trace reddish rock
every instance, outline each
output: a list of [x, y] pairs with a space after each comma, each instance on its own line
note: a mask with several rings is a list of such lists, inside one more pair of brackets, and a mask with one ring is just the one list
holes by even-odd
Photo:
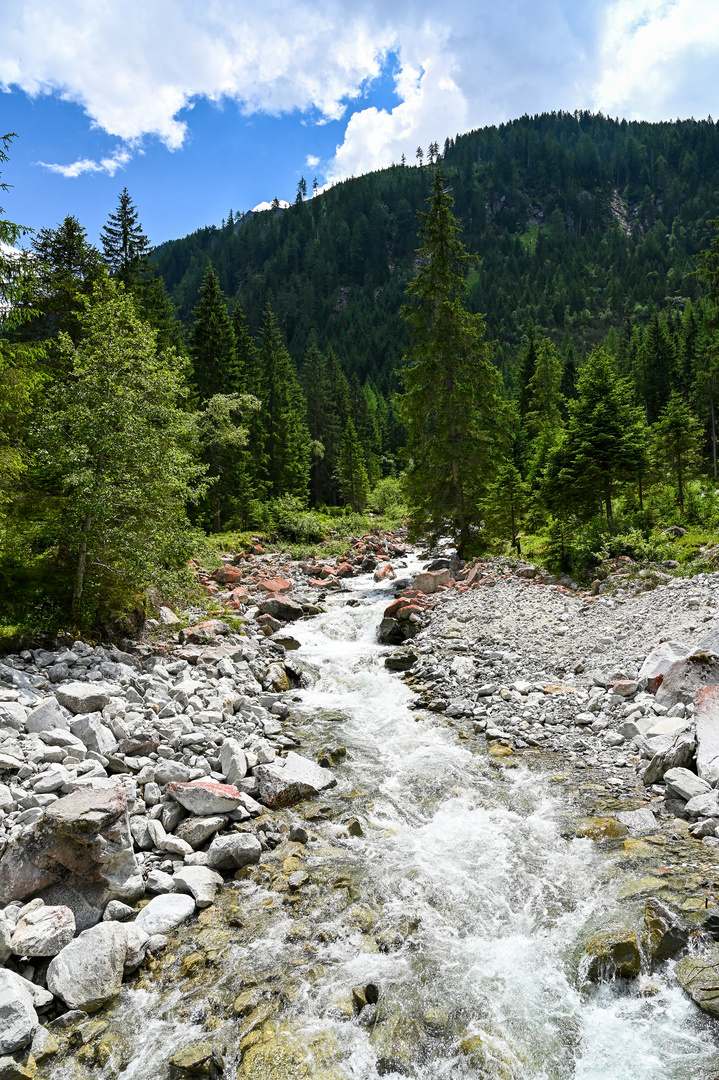
[[400, 609], [406, 606], [406, 600], [401, 597], [392, 602], [384, 611], [384, 618], [394, 618]]
[[292, 583], [288, 580], [278, 577], [268, 579], [262, 580], [258, 583], [258, 587], [269, 594], [282, 594], [292, 591]]
[[379, 582], [387, 580], [395, 580], [396, 575], [390, 563], [386, 562], [378, 566], [373, 575], [375, 581]]
[[339, 578], [344, 578], [353, 577], [355, 573], [354, 569], [348, 562], [344, 562], [339, 565], [336, 572], [336, 576]]
[[211, 576], [213, 580], [222, 584], [229, 584], [241, 581], [243, 575], [240, 569], [231, 565], [224, 565], [216, 570]]
[[203, 644], [212, 640], [219, 634], [228, 634], [230, 631], [228, 624], [220, 620], [212, 619], [199, 623], [194, 626], [181, 630], [178, 636], [181, 644], [186, 642], [194, 644]]
[[177, 782], [171, 782], [166, 785], [166, 789], [176, 801], [193, 815], [200, 817], [216, 814], [228, 813], [236, 809], [242, 803], [242, 794], [234, 785], [222, 784], [205, 778], [185, 783]]
[[272, 616], [268, 614], [262, 614], [255, 620], [261, 626], [267, 626], [272, 632], [276, 632], [277, 630], [281, 629], [282, 623]]
[[401, 621], [408, 621], [413, 613], [421, 617], [422, 610], [418, 605], [414, 604], [406, 605], [399, 607], [395, 616], [395, 617]]

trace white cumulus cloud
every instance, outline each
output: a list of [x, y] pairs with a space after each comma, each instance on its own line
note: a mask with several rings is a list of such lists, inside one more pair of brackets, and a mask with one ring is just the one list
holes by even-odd
[[[7, 0], [0, 8], [0, 89], [19, 89], [31, 95], [53, 94], [83, 107], [92, 125], [121, 140], [128, 154], [147, 136], [157, 137], [172, 151], [183, 147], [195, 100], [234, 101], [244, 115], [300, 112], [316, 124], [351, 116], [325, 176], [333, 179], [388, 165], [405, 153], [411, 161], [416, 147], [471, 128], [545, 110], [585, 107], [650, 118], [715, 112], [716, 67], [719, 56], [719, 0], [505, 0], [500, 5], [494, 0], [375, 0], [268, 0], [261, 5], [242, 0], [62, 0]], [[383, 71], [390, 57], [395, 64], [396, 103], [384, 109], [363, 103], [363, 93]], [[68, 177], [124, 167], [119, 153], [98, 161], [83, 157], [73, 163], [46, 166]], [[306, 166], [314, 168], [321, 163], [310, 155]]]

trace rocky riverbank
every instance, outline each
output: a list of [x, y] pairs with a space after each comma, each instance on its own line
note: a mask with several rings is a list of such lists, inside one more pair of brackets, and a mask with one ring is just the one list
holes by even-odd
[[[719, 807], [716, 802], [719, 711], [715, 703], [714, 617], [719, 595], [719, 575], [663, 580], [635, 578], [641, 591], [596, 595], [522, 565], [496, 560], [466, 566], [440, 551], [416, 574], [402, 535], [360, 538], [341, 559], [299, 564], [258, 550], [226, 559], [218, 571], [197, 576], [230, 615], [243, 618], [243, 632], [233, 632], [222, 617], [172, 631], [173, 611], [160, 612], [166, 628], [154, 642], [114, 649], [83, 644], [6, 656], [0, 665], [0, 905], [0, 1077], [31, 1077], [71, 1063], [81, 1077], [98, 1066], [114, 1076], [132, 1060], [132, 1015], [112, 1024], [120, 988], [170, 995], [180, 985], [189, 1005], [176, 1008], [195, 1037], [157, 1059], [154, 1074], [217, 1075], [237, 1065], [240, 1075], [291, 1076], [312, 1057], [334, 1078], [343, 1055], [334, 1036], [298, 1037], [288, 1016], [304, 988], [325, 977], [315, 958], [342, 934], [360, 933], [360, 951], [375, 955], [409, 947], [420, 923], [365, 892], [350, 853], [370, 826], [374, 792], [343, 786], [345, 746], [320, 739], [329, 726], [341, 734], [344, 714], [308, 712], [304, 701], [322, 674], [293, 635], [332, 603], [360, 614], [363, 594], [342, 591], [347, 580], [365, 573], [397, 593], [376, 626], [387, 642], [403, 643], [384, 660], [411, 687], [416, 718], [427, 725], [448, 725], [495, 786], [517, 766], [549, 774], [569, 805], [568, 835], [582, 835], [620, 864], [627, 919], [588, 936], [580, 965], [589, 981], [621, 976], [651, 987], [651, 973], [677, 956], [676, 976], [704, 1011], [714, 1016], [718, 973], [712, 916], [719, 884]], [[479, 1062], [495, 1051], [449, 1013], [400, 1024], [376, 981], [350, 985], [327, 1001], [325, 1015], [362, 1024], [383, 1069], [411, 1069], [421, 1053], [445, 1053], [453, 1038], [466, 1058]], [[265, 956], [253, 956], [252, 941], [269, 931], [280, 936]], [[242, 950], [229, 973], [220, 961], [229, 947]]]

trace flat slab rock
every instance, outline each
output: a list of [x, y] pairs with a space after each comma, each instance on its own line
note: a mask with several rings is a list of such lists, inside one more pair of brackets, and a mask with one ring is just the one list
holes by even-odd
[[186, 783], [170, 782], [166, 784], [166, 789], [174, 799], [190, 813], [200, 818], [219, 814], [227, 814], [238, 808], [242, 802], [242, 792], [232, 785], [219, 783], [205, 778]]
[[164, 934], [178, 926], [193, 914], [196, 906], [194, 898], [190, 895], [179, 893], [170, 893], [156, 896], [141, 910], [135, 921], [149, 935]]
[[273, 809], [291, 806], [305, 799], [314, 797], [323, 791], [336, 785], [336, 778], [331, 770], [320, 766], [309, 759], [290, 751], [286, 757], [284, 765], [274, 762], [257, 766], [253, 771], [259, 782], [259, 801]]
[[71, 681], [58, 686], [55, 690], [55, 696], [59, 704], [76, 714], [99, 712], [108, 704], [113, 696], [119, 696], [122, 692], [120, 688], [111, 684], [100, 682], [85, 683], [78, 681]]

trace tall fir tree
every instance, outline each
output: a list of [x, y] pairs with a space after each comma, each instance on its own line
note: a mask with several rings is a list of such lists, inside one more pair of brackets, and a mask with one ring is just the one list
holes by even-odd
[[440, 170], [436, 171], [429, 211], [421, 216], [419, 269], [407, 289], [411, 302], [402, 309], [411, 339], [402, 371], [405, 393], [400, 403], [408, 434], [406, 486], [414, 533], [438, 536], [448, 530], [455, 535], [460, 553], [464, 551], [474, 530], [481, 522], [479, 504], [488, 483], [492, 482], [506, 439], [507, 409], [502, 396], [500, 375], [491, 362], [491, 347], [484, 339], [485, 325], [483, 316], [467, 312], [462, 301], [467, 292], [466, 272], [477, 260], [466, 252], [460, 237], [460, 227], [452, 212], [453, 199], [445, 190]]
[[116, 212], [109, 215], [108, 221], [101, 231], [101, 241], [105, 260], [113, 276], [127, 287], [147, 273], [149, 261], [149, 245], [147, 237], [143, 232], [138, 213], [125, 186], [120, 195]]
[[26, 334], [36, 338], [56, 338], [62, 332], [67, 333], [76, 344], [79, 338], [81, 318], [84, 308], [81, 298], [91, 295], [95, 286], [106, 273], [99, 251], [88, 241], [86, 232], [75, 216], [68, 216], [54, 229], [43, 227], [32, 240], [32, 253], [35, 272], [34, 277], [37, 291], [31, 303], [37, 313], [26, 325]]
[[306, 500], [308, 493], [311, 447], [311, 440], [306, 419], [306, 403], [299, 384], [293, 364], [282, 338], [272, 309], [268, 305], [265, 309], [259, 344], [259, 355], [262, 374], [261, 394], [267, 492], [272, 498], [287, 494]]
[[209, 264], [200, 292], [199, 301], [193, 312], [193, 321], [189, 335], [189, 347], [193, 371], [193, 382], [200, 401], [207, 401], [216, 394], [230, 391], [236, 374], [235, 339], [232, 323], [228, 313], [226, 300], [213, 266]]
[[700, 431], [699, 426], [689, 407], [676, 392], [672, 392], [668, 401], [652, 430], [652, 454], [656, 462], [676, 481], [677, 495], [677, 503], [682, 514], [685, 507], [686, 481], [696, 467], [699, 455]]
[[356, 512], [361, 512], [365, 506], [369, 497], [370, 487], [361, 444], [352, 419], [348, 418], [343, 438], [337, 469], [341, 491], [346, 502]]

